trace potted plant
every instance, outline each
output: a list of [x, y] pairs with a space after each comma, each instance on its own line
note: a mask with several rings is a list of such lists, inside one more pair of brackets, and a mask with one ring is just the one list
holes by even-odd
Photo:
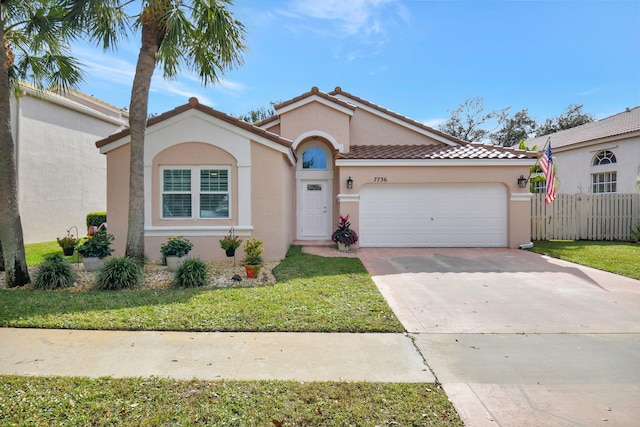
[[114, 236], [106, 232], [106, 230], [102, 230], [90, 234], [78, 245], [77, 250], [79, 254], [83, 256], [83, 263], [86, 271], [97, 271], [104, 263], [104, 258], [108, 257], [115, 250], [110, 247], [111, 242], [114, 240]]
[[66, 237], [61, 238], [57, 238], [57, 242], [62, 249], [65, 256], [73, 256], [74, 250], [77, 240], [74, 236], [68, 233]]
[[245, 257], [244, 263], [246, 272], [248, 278], [256, 278], [258, 274], [261, 267], [262, 261], [262, 255], [263, 251], [262, 240], [255, 238], [247, 240], [244, 247]]
[[227, 257], [231, 257], [235, 255], [235, 250], [239, 247], [242, 242], [242, 240], [235, 236], [232, 229], [229, 235], [222, 238], [219, 242], [222, 249], [225, 250]]
[[332, 235], [331, 239], [338, 244], [338, 251], [345, 252], [350, 250], [350, 246], [355, 244], [358, 240], [358, 236], [354, 230], [350, 229], [349, 214], [345, 216], [340, 216], [339, 224], [337, 228]]
[[177, 271], [178, 267], [187, 256], [193, 247], [193, 244], [187, 239], [181, 236], [174, 236], [169, 238], [167, 242], [161, 245], [160, 251], [165, 259], [170, 271]]

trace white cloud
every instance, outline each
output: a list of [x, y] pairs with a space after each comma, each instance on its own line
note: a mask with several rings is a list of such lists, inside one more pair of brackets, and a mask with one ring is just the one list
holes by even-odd
[[432, 119], [427, 119], [422, 121], [423, 124], [432, 128], [437, 129], [439, 125], [440, 125], [444, 123], [449, 119], [443, 118], [430, 118]]
[[[102, 81], [108, 83], [110, 87], [117, 85], [129, 92], [133, 82], [137, 58], [133, 56], [125, 57], [116, 55], [118, 53], [104, 52], [83, 47], [74, 48], [74, 54], [82, 63], [86, 72], [88, 81], [95, 83]], [[205, 95], [205, 89], [197, 75], [186, 72], [180, 73], [177, 79], [169, 80], [163, 78], [161, 70], [156, 70], [151, 83], [150, 92], [154, 94], [161, 94], [165, 96], [174, 96], [180, 99], [175, 105], [186, 103], [190, 97], [197, 97], [200, 103], [211, 106], [215, 105], [213, 99]], [[229, 95], [238, 96], [247, 89], [244, 84], [221, 78], [220, 81], [208, 86]], [[104, 94], [96, 94], [97, 96], [108, 97]]]
[[387, 5], [391, 3], [391, 0], [324, 0], [320, 1], [298, 0], [292, 0], [289, 9], [279, 11], [280, 15], [300, 19], [309, 18], [326, 21], [332, 23], [331, 28], [323, 27], [316, 27], [316, 32], [323, 32], [330, 31], [340, 37], [356, 36], [368, 38], [384, 35], [386, 31], [381, 18]]

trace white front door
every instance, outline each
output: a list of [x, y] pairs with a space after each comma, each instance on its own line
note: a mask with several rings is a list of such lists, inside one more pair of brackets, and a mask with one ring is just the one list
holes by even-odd
[[330, 207], [327, 200], [328, 188], [328, 183], [325, 181], [302, 181], [301, 202], [301, 220], [300, 239], [329, 239], [328, 223]]

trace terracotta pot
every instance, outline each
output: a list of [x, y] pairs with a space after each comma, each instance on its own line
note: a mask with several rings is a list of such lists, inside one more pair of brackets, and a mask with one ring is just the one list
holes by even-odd
[[247, 278], [257, 278], [258, 275], [260, 270], [261, 266], [257, 265], [245, 265], [245, 267]]
[[83, 257], [82, 261], [84, 266], [85, 271], [90, 272], [98, 271], [104, 264], [105, 260], [103, 258], [93, 257]]
[[174, 271], [174, 272], [178, 270], [180, 265], [189, 257], [185, 256], [179, 257], [177, 256], [166, 256], [166, 261], [169, 271]]

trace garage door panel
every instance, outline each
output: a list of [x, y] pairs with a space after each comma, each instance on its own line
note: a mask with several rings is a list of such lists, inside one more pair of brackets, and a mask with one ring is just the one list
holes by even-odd
[[491, 246], [506, 247], [506, 190], [501, 185], [473, 184], [419, 184], [417, 185], [372, 185], [363, 187], [360, 194], [360, 245], [364, 247], [482, 247]]

